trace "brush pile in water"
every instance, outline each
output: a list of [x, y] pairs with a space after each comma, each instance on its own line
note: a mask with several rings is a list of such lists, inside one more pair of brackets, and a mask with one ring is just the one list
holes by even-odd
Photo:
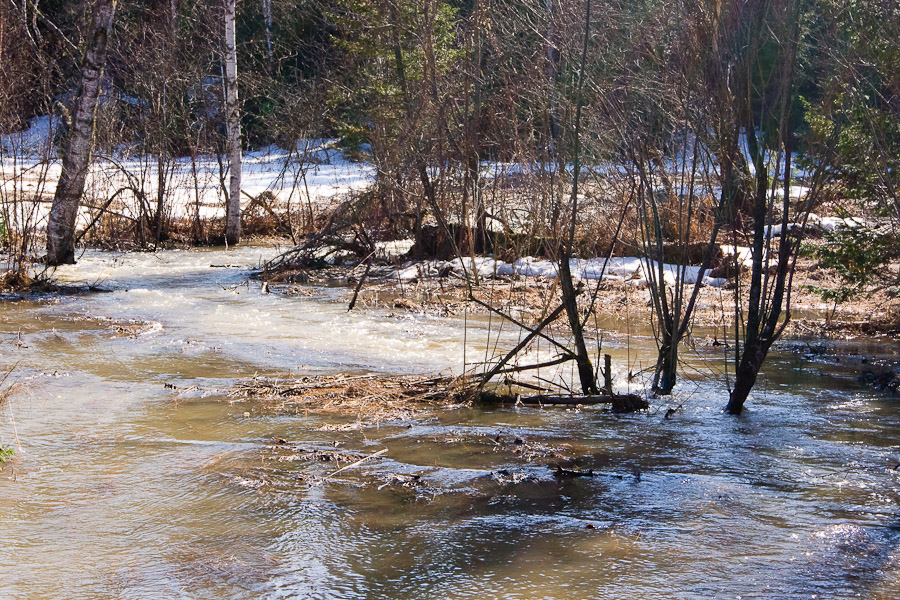
[[492, 404], [518, 404], [548, 406], [558, 405], [567, 406], [610, 404], [614, 412], [631, 412], [648, 409], [648, 403], [643, 397], [635, 394], [567, 395], [539, 395], [529, 396], [511, 393], [498, 393], [497, 389], [483, 390], [478, 376], [439, 377], [405, 376], [378, 374], [351, 376], [339, 375], [308, 376], [292, 379], [270, 379], [256, 378], [239, 383], [231, 395], [238, 397], [264, 400], [269, 407], [284, 411], [313, 410], [363, 416], [369, 421], [377, 422], [408, 419], [435, 406], [449, 407], [478, 402]]
[[431, 377], [376, 374], [349, 376], [337, 375], [308, 376], [292, 379], [267, 379], [257, 378], [239, 383], [232, 395], [239, 397], [260, 399], [274, 402], [277, 408], [288, 411], [311, 410], [329, 411], [346, 414], [364, 415], [367, 419], [379, 421], [409, 418], [431, 406], [437, 405], [448, 406], [470, 403], [475, 398], [475, 391], [470, 380], [464, 377]]

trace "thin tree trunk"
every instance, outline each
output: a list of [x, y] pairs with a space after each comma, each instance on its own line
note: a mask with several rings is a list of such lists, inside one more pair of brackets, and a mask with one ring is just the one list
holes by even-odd
[[558, 96], [557, 88], [561, 58], [561, 54], [557, 43], [557, 36], [553, 28], [553, 0], [545, 0], [545, 8], [547, 19], [547, 31], [546, 35], [547, 43], [546, 53], [547, 57], [547, 74], [549, 90], [548, 124], [546, 149], [547, 155], [547, 163], [551, 168], [549, 175], [550, 227], [551, 235], [556, 235], [560, 214], [562, 201], [561, 194], [557, 197], [556, 179], [564, 173], [565, 169], [564, 163], [559, 157], [559, 138], [560, 134]]
[[775, 272], [775, 281], [771, 295], [771, 305], [763, 323], [756, 320], [755, 325], [760, 333], [749, 329], [743, 353], [735, 373], [735, 386], [731, 393], [725, 411], [730, 414], [737, 415], [742, 413], [744, 404], [757, 379], [759, 372], [772, 345], [779, 337], [790, 317], [789, 310], [783, 311], [784, 300], [788, 289], [788, 278], [790, 271], [790, 260], [800, 243], [791, 240], [788, 231], [789, 190], [791, 181], [791, 151], [788, 145], [785, 154], [784, 191], [782, 226], [782, 235]]
[[274, 58], [272, 34], [272, 7], [271, 0], [262, 0], [265, 26], [265, 31], [268, 63], [267, 64], [269, 76], [274, 73]]
[[759, 144], [753, 128], [747, 128], [748, 147], [755, 158], [756, 184], [754, 214], [754, 236], [749, 303], [743, 352], [735, 372], [735, 386], [731, 393], [725, 411], [733, 415], [739, 415], [757, 379], [758, 374], [773, 343], [779, 338], [790, 318], [790, 306], [785, 307], [785, 298], [790, 290], [791, 259], [799, 247], [800, 237], [793, 239], [789, 231], [790, 189], [792, 174], [792, 145], [793, 129], [790, 113], [794, 91], [794, 76], [800, 32], [799, 15], [792, 10], [787, 14], [792, 20], [792, 32], [784, 61], [781, 85], [780, 114], [778, 118], [779, 141], [784, 152], [783, 190], [780, 241], [777, 262], [774, 269], [772, 287], [768, 287], [769, 275], [762, 272], [768, 271], [770, 264], [764, 243], [768, 245], [770, 237], [765, 224], [767, 212], [768, 174], [765, 163], [765, 148]]
[[227, 149], [229, 157], [229, 167], [230, 181], [228, 197], [226, 203], [226, 219], [225, 240], [227, 244], [234, 245], [240, 242], [241, 229], [240, 214], [240, 195], [242, 166], [241, 151], [240, 109], [238, 99], [235, 17], [235, 0], [226, 0], [224, 24], [225, 28], [225, 104], [227, 123]]
[[157, 204], [154, 219], [154, 233], [155, 241], [157, 245], [162, 241], [165, 216], [165, 204], [167, 181], [167, 164], [162, 150], [157, 156]]
[[[462, 243], [467, 243], [467, 250], [474, 263], [475, 255], [479, 247], [482, 252], [488, 252], [485, 238], [486, 230], [482, 225], [484, 220], [479, 178], [480, 148], [478, 125], [481, 114], [482, 66], [483, 51], [482, 53], [481, 29], [482, 9], [480, 0], [474, 0], [472, 23], [473, 48], [470, 57], [467, 79], [471, 78], [471, 85], [467, 80], [466, 87], [466, 151], [462, 198], [462, 216], [465, 239]], [[470, 197], [474, 212], [474, 228], [470, 223], [468, 206]], [[480, 246], [475, 236], [481, 236]]]
[[549, 123], [549, 133], [548, 148], [551, 160], [556, 156], [557, 148], [557, 141], [559, 137], [559, 124], [557, 90], [557, 81], [560, 62], [560, 52], [556, 42], [556, 35], [553, 28], [553, 0], [545, 0], [545, 9], [548, 22], [546, 35], [547, 43], [546, 53], [548, 64], [548, 69], [547, 73], [550, 92]]
[[[159, 101], [159, 113], [155, 131], [158, 136], [159, 150], [157, 156], [157, 205], [154, 220], [154, 231], [155, 241], [158, 246], [165, 235], [165, 202], [168, 191], [169, 163], [169, 137], [166, 125], [169, 119], [168, 88], [168, 83], [164, 81]], [[177, 42], [177, 28], [178, 0], [170, 0], [166, 14], [167, 21], [166, 25], [168, 41], [170, 50], [174, 49]]]
[[82, 65], [81, 81], [73, 104], [72, 119], [62, 163], [62, 169], [49, 217], [47, 228], [47, 263], [52, 266], [75, 263], [74, 248], [76, 219], [90, 162], [91, 146], [95, 116], [106, 57], [108, 36], [113, 24], [116, 0], [97, 0], [90, 34]]
[[580, 147], [582, 96], [589, 39], [591, 4], [588, 0], [586, 7], [584, 26], [584, 38], [577, 92], [574, 140], [573, 181], [571, 199], [571, 210], [568, 233], [560, 259], [559, 278], [563, 302], [572, 332], [576, 349], [575, 356], [582, 392], [586, 395], [598, 393], [595, 374], [585, 343], [581, 318], [577, 305], [578, 292], [575, 288], [570, 268], [578, 211], [579, 178], [581, 166]]
[[729, 396], [729, 401], [724, 412], [733, 415], [738, 415], [742, 413], [744, 404], [755, 384], [767, 352], [760, 347], [760, 341], [756, 340], [744, 346], [744, 350], [735, 373], [735, 385]]

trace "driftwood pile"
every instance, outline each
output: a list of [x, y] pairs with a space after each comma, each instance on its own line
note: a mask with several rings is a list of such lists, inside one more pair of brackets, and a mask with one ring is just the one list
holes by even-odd
[[294, 379], [267, 379], [257, 378], [239, 383], [231, 395], [273, 401], [277, 408], [288, 411], [305, 410], [315, 410], [363, 416], [368, 420], [376, 422], [409, 418], [435, 405], [449, 406], [468, 403], [473, 400], [472, 391], [465, 378], [441, 377], [403, 376], [376, 374], [350, 376], [337, 375], [306, 376]]
[[407, 419], [436, 406], [450, 407], [475, 403], [493, 404], [558, 405], [572, 406], [583, 405], [610, 404], [614, 412], [632, 412], [649, 408], [646, 400], [638, 394], [601, 394], [592, 396], [503, 394], [479, 386], [480, 379], [468, 376], [442, 377], [404, 376], [380, 374], [350, 376], [338, 375], [307, 376], [291, 379], [270, 379], [256, 378], [239, 383], [232, 395], [236, 397], [261, 399], [266, 400], [277, 409], [286, 411], [313, 410], [361, 416], [368, 421], [378, 422]]

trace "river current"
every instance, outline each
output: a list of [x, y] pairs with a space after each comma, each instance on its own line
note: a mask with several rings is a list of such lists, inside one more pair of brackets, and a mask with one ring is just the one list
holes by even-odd
[[[247, 276], [275, 249], [243, 246], [237, 250], [168, 251], [151, 254], [85, 253], [77, 265], [57, 271], [60, 282], [104, 291], [4, 299], [0, 305], [0, 367], [12, 387], [0, 413], [0, 444], [16, 451], [0, 472], [0, 598], [236, 598], [543, 598], [900, 598], [900, 407], [896, 398], [860, 385], [856, 368], [788, 340], [773, 354], [745, 415], [735, 418], [721, 413], [727, 394], [721, 349], [699, 343], [685, 354], [685, 378], [671, 400], [652, 400], [651, 412], [617, 416], [607, 410], [521, 407], [440, 409], [376, 426], [354, 426], [353, 416], [283, 410], [228, 394], [236, 382], [257, 376], [461, 371], [464, 358], [485, 351], [487, 321], [447, 317], [371, 308], [346, 309], [347, 289], [314, 285], [298, 296], [266, 292]], [[653, 338], [610, 320], [605, 349], [613, 355], [621, 379], [653, 360]], [[896, 357], [897, 346], [885, 342], [831, 341], [825, 344], [838, 355]], [[334, 464], [322, 461], [328, 450], [357, 455], [384, 453], [331, 479]], [[559, 477], [553, 470], [560, 458], [593, 477]]]

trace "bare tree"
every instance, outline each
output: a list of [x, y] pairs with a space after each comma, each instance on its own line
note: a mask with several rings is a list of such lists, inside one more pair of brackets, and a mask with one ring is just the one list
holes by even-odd
[[[635, 26], [634, 39], [641, 40], [639, 58], [642, 68], [627, 76], [624, 95], [628, 104], [614, 116], [610, 127], [619, 131], [632, 192], [635, 197], [639, 222], [641, 246], [652, 310], [652, 324], [658, 346], [657, 360], [651, 383], [651, 392], [661, 395], [671, 394], [677, 380], [679, 345], [689, 333], [694, 311], [704, 279], [713, 263], [722, 260], [717, 240], [729, 200], [728, 192], [723, 187], [716, 202], [717, 172], [709, 133], [713, 124], [710, 118], [708, 86], [704, 80], [704, 66], [719, 59], [715, 54], [716, 34], [707, 8], [688, 6], [677, 12], [654, 11], [644, 23]], [[699, 261], [700, 268], [689, 276], [689, 269]]]
[[225, 0], [224, 22], [225, 106], [228, 138], [227, 145], [230, 179], [229, 192], [226, 202], [226, 221], [225, 240], [227, 244], [235, 245], [240, 242], [241, 229], [240, 214], [240, 195], [242, 167], [241, 150], [240, 108], [238, 97], [236, 40], [235, 23], [236, 0]]
[[575, 357], [582, 392], [586, 395], [598, 393], [596, 375], [588, 353], [583, 331], [584, 326], [577, 303], [577, 295], [570, 267], [579, 209], [579, 185], [582, 163], [581, 135], [584, 81], [590, 36], [591, 14], [591, 0], [587, 0], [584, 12], [584, 22], [583, 43], [577, 83], [573, 137], [574, 145], [572, 153], [573, 165], [572, 187], [570, 201], [569, 227], [562, 244], [559, 259], [559, 279], [565, 311], [573, 334], [573, 340], [576, 348]]
[[[744, 299], [741, 285], [736, 286], [735, 378], [726, 411], [731, 414], [740, 414], [772, 345], [782, 334], [790, 318], [790, 294], [793, 270], [801, 235], [789, 226], [794, 222], [804, 223], [812, 207], [809, 200], [801, 206], [799, 214], [792, 214], [790, 194], [794, 129], [791, 111], [797, 87], [796, 72], [801, 13], [799, 0], [785, 0], [766, 2], [744, 0], [732, 2], [729, 11], [731, 32], [729, 43], [737, 49], [734, 70], [739, 74], [729, 88], [734, 127], [746, 138], [746, 154], [750, 162], [740, 180], [749, 205], [751, 262], [750, 282]], [[782, 234], [775, 250], [772, 222], [777, 217]], [[776, 192], [780, 183], [783, 187], [783, 194], [779, 203]]]
[[61, 174], [54, 197], [47, 228], [47, 263], [52, 266], [75, 263], [74, 251], [75, 229], [78, 210], [90, 164], [91, 146], [95, 115], [106, 58], [108, 37], [113, 25], [116, 0], [97, 0], [87, 46], [82, 64], [81, 81], [73, 103], [72, 121], [66, 142]]
[[[46, 117], [48, 126], [45, 135], [37, 139], [25, 133], [9, 135], [0, 143], [0, 249], [5, 255], [5, 273], [0, 273], [0, 286], [27, 284], [32, 259], [36, 250], [39, 226], [43, 225], [42, 201], [51, 182], [50, 178], [56, 121]], [[53, 49], [46, 39], [29, 31], [35, 21], [16, 17], [9, 11], [0, 11], [0, 132], [6, 134], [22, 130], [26, 123], [24, 117], [32, 113], [43, 114], [49, 112], [50, 94], [58, 65], [53, 62]], [[21, 10], [27, 10], [26, 3], [20, 3]]]

